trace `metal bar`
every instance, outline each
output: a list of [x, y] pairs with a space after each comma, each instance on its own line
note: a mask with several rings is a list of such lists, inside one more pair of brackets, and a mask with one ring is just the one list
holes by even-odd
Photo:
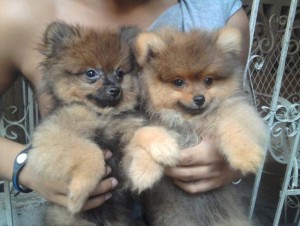
[[294, 222], [292, 223], [296, 224], [297, 220], [299, 224], [300, 223], [299, 216], [300, 212], [300, 208], [298, 207], [294, 218]]
[[[252, 45], [253, 45], [253, 40], [256, 24], [258, 12], [259, 4], [260, 4], [260, 0], [253, 0], [251, 11], [250, 22], [249, 20], [250, 32], [250, 40], [249, 44], [250, 44], [249, 48], [248, 59], [244, 73], [243, 78], [243, 88], [246, 89], [246, 83], [248, 70], [250, 62]], [[252, 195], [250, 204], [249, 213], [249, 220], [251, 220], [253, 216], [254, 209], [257, 197], [258, 190], [261, 179], [262, 169], [263, 171], [263, 166], [261, 166], [258, 171], [255, 179], [254, 186], [252, 191]]]
[[[297, 136], [296, 136], [292, 151], [285, 175], [281, 193], [280, 192], [280, 197], [276, 212], [273, 224], [273, 226], [277, 226], [279, 222], [281, 214], [284, 201], [287, 195], [292, 194], [294, 193], [292, 192], [287, 190], [289, 185], [290, 177], [294, 163], [293, 165], [293, 161], [296, 157], [296, 155], [298, 148], [300, 137], [300, 125], [298, 125], [297, 132]], [[296, 195], [298, 195], [299, 190], [298, 189]]]
[[249, 33], [250, 37], [249, 42], [249, 47], [248, 58], [245, 69], [243, 77], [243, 86], [244, 90], [246, 88], [247, 72], [249, 67], [251, 54], [252, 47], [253, 43], [253, 39], [255, 31], [256, 24], [258, 12], [259, 4], [260, 4], [260, 0], [253, 0], [251, 11], [251, 13], [249, 23]]
[[10, 183], [8, 181], [4, 181], [4, 190], [6, 209], [5, 208], [6, 212], [7, 225], [9, 226], [13, 226], [13, 219], [12, 206], [11, 202], [10, 187]]
[[299, 219], [297, 226], [300, 226], [300, 221]]
[[[13, 226], [13, 218], [12, 207], [11, 200], [10, 189], [10, 185], [8, 181], [4, 181], [4, 192], [5, 204], [6, 220], [7, 226]], [[5, 132], [4, 125], [3, 117], [4, 116], [0, 115], [0, 136], [3, 137], [5, 136]]]
[[[274, 121], [275, 111], [279, 96], [283, 77], [284, 73], [286, 58], [290, 41], [293, 23], [294, 23], [298, 0], [292, 0], [290, 6], [287, 25], [285, 31], [284, 36], [284, 40], [280, 58], [279, 67], [277, 73], [276, 81], [276, 85], [274, 88], [273, 96], [271, 104], [271, 116], [269, 122], [269, 127], [270, 129]], [[293, 159], [295, 158], [298, 145], [300, 137], [300, 127], [298, 124], [297, 134], [294, 145], [287, 168], [285, 176], [280, 199], [277, 208], [273, 224], [275, 226], [277, 226], [279, 222], [285, 197], [286, 197], [286, 190], [287, 190], [290, 177], [293, 165]]]
[[[24, 125], [26, 129], [30, 136], [33, 132], [34, 128], [34, 118], [35, 114], [34, 113], [34, 102], [32, 97], [33, 95], [32, 91], [29, 86], [27, 82], [23, 79], [22, 80], [23, 99], [24, 107], [23, 106], [24, 117]], [[30, 137], [26, 136], [26, 143], [30, 143], [29, 138]]]
[[300, 195], [300, 189], [296, 189], [294, 190], [286, 190], [286, 195], [292, 196], [295, 195]]
[[[299, 0], [292, 0], [289, 13], [288, 20], [286, 28], [284, 35], [284, 41], [281, 53], [280, 59], [279, 66], [276, 77], [276, 85], [274, 88], [272, 99], [270, 107], [270, 117], [268, 123], [269, 130], [268, 135], [267, 143], [269, 143], [270, 139], [270, 130], [274, 122], [275, 113], [278, 100], [283, 77], [286, 59], [289, 43], [290, 38], [291, 36], [292, 26], [295, 16], [297, 5], [297, 1]], [[255, 179], [250, 206], [249, 215], [249, 219], [252, 219], [254, 211], [256, 201], [262, 173], [263, 169], [263, 164], [262, 164], [257, 173], [257, 175]], [[258, 7], [258, 6], [256, 2], [254, 0], [253, 4], [256, 4], [253, 6], [256, 11]], [[266, 156], [265, 154], [264, 158], [264, 160]]]

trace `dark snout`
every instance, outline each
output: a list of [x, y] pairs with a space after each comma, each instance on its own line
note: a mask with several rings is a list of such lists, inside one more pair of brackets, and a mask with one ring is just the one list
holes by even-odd
[[194, 102], [197, 106], [201, 107], [205, 102], [205, 96], [203, 95], [197, 95], [199, 96], [195, 96], [193, 99]]
[[108, 87], [106, 91], [108, 94], [114, 98], [117, 98], [120, 94], [121, 92], [119, 91], [121, 91], [119, 87], [115, 86], [111, 86], [113, 87]]
[[92, 101], [96, 104], [101, 107], [113, 107], [117, 105], [120, 101], [122, 98], [122, 92], [121, 87], [116, 84], [112, 84], [103, 87], [98, 90], [97, 93], [89, 95], [88, 98], [88, 99]]

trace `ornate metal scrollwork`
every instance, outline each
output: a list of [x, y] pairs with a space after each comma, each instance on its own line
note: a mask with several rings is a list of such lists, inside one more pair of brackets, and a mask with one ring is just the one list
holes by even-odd
[[[2, 117], [4, 127], [3, 130], [2, 134], [4, 134], [4, 136], [12, 140], [16, 140], [19, 138], [20, 134], [20, 129], [25, 136], [25, 140], [30, 141], [30, 135], [27, 128], [26, 129], [25, 122], [26, 118], [29, 112], [29, 110], [28, 112], [29, 106], [27, 106], [25, 111], [23, 112], [23, 116], [19, 119], [15, 120], [11, 120], [5, 115], [3, 115], [3, 119]], [[9, 115], [13, 115], [18, 111], [18, 107], [16, 106], [9, 106], [7, 109]], [[19, 131], [17, 132], [15, 132], [14, 128], [15, 128], [17, 127]]]
[[[278, 162], [283, 164], [287, 164], [290, 159], [289, 159], [292, 148], [292, 144], [295, 142], [295, 138], [297, 133], [297, 129], [300, 125], [300, 104], [296, 103], [297, 104], [291, 104], [287, 106], [281, 104], [277, 105], [276, 111], [273, 112], [275, 119], [271, 128], [270, 127], [271, 134], [271, 138], [269, 147], [269, 151], [272, 157]], [[271, 111], [269, 107], [262, 107], [263, 111], [268, 112], [264, 118], [267, 122], [271, 116]], [[300, 164], [299, 154], [298, 152], [297, 156], [297, 160]]]

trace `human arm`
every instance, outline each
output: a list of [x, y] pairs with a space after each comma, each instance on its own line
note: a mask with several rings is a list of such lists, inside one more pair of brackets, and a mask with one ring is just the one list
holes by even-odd
[[[38, 54], [34, 52], [31, 44], [34, 42], [31, 34], [37, 33], [33, 30], [34, 24], [27, 16], [26, 12], [31, 15], [30, 11], [24, 11], [21, 4], [14, 4], [14, 2], [5, 0], [0, 2], [0, 89], [0, 96], [2, 96], [13, 84], [18, 77], [22, 74], [31, 83], [34, 89], [40, 77], [36, 70], [37, 66], [36, 63], [41, 59], [35, 58]], [[58, 181], [43, 181], [43, 178], [27, 166], [25, 165], [20, 174], [19, 180], [20, 184], [32, 189], [40, 194], [44, 198], [49, 201], [66, 206], [68, 189], [67, 183], [58, 183]], [[18, 153], [25, 148], [25, 146], [0, 136], [0, 179], [12, 181], [13, 163]], [[99, 182], [95, 190], [92, 195], [93, 199], [88, 200], [83, 207], [84, 210], [96, 207], [102, 204], [106, 199], [110, 197], [109, 193], [116, 184], [116, 180], [112, 178], [108, 178]], [[45, 101], [39, 101], [40, 110], [45, 110]]]
[[241, 63], [245, 66], [248, 58], [249, 48], [250, 35], [249, 32], [249, 21], [247, 16], [244, 10], [242, 8], [239, 10], [227, 21], [226, 26], [229, 27], [233, 27], [237, 29], [241, 32], [242, 40], [241, 47]]
[[[63, 182], [50, 180], [44, 180], [44, 178], [32, 169], [27, 166], [25, 166], [20, 175], [20, 183], [26, 186], [39, 193], [43, 197], [47, 200], [66, 207], [68, 202], [68, 195], [69, 191], [68, 188], [68, 184]], [[109, 177], [111, 178], [104, 179], [99, 182], [96, 188], [92, 193], [89, 198], [85, 203], [82, 210], [86, 210], [94, 208], [101, 205], [108, 199], [111, 197], [110, 191], [118, 184], [115, 178]], [[111, 170], [110, 167], [107, 167], [106, 172], [106, 176], [110, 174]], [[111, 157], [111, 152], [106, 152], [106, 158]]]
[[[240, 178], [240, 173], [232, 169], [221, 154], [217, 147], [208, 137], [204, 137], [200, 144], [190, 148], [183, 150], [181, 155], [180, 164], [176, 167], [169, 168], [165, 170], [165, 174], [173, 179], [174, 183], [187, 192], [193, 194], [201, 192], [205, 192], [222, 186]], [[242, 44], [242, 52], [241, 59], [243, 64], [246, 65], [249, 46], [249, 30], [248, 19], [243, 9], [240, 9], [227, 21], [226, 26], [236, 27], [242, 34], [243, 39]]]
[[167, 168], [165, 171], [166, 175], [172, 178], [175, 184], [188, 193], [193, 194], [204, 192], [220, 187], [231, 182], [236, 179], [240, 178], [240, 173], [232, 169], [217, 149], [216, 146], [210, 139], [204, 138], [201, 143], [193, 147], [182, 150], [181, 155], [180, 162], [179, 166]]
[[[45, 181], [41, 176], [25, 165], [20, 174], [19, 179], [19, 183], [35, 191], [47, 200], [63, 206], [67, 205], [68, 184], [56, 181]], [[25, 148], [25, 146], [21, 144], [0, 137], [0, 179], [11, 181], [12, 179], [13, 163], [16, 156], [19, 152]], [[115, 178], [110, 177], [99, 182], [95, 190], [91, 195], [89, 200], [87, 200], [83, 207], [83, 210], [91, 209], [101, 205], [108, 199], [111, 197], [110, 191], [118, 184]], [[112, 153], [108, 152], [106, 154], [106, 158], [110, 157]], [[111, 172], [110, 167], [107, 170], [107, 175]]]

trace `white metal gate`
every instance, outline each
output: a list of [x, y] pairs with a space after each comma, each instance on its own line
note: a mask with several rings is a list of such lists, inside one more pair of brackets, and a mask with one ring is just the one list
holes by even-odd
[[[269, 128], [269, 138], [268, 153], [273, 159], [279, 163], [287, 165], [286, 171], [282, 185], [276, 213], [273, 221], [273, 225], [279, 225], [280, 218], [284, 218], [282, 223], [292, 223], [300, 225], [299, 216], [299, 202], [297, 197], [300, 193], [298, 171], [300, 145], [299, 147], [300, 133], [300, 69], [300, 22], [295, 19], [297, 14], [299, 20], [298, 0], [293, 0], [286, 5], [287, 1], [264, 1], [254, 0], [252, 5], [250, 21], [251, 42], [252, 46], [245, 74], [245, 81], [249, 81], [253, 92], [253, 96], [258, 110], [264, 116]], [[249, 213], [249, 217], [252, 218], [254, 211], [264, 166], [262, 166], [256, 177]], [[294, 215], [294, 219], [288, 221], [286, 211], [283, 215], [284, 204], [286, 205], [285, 210], [297, 209]], [[267, 7], [270, 7], [270, 3], [277, 6], [277, 13], [271, 14], [267, 18]]]

